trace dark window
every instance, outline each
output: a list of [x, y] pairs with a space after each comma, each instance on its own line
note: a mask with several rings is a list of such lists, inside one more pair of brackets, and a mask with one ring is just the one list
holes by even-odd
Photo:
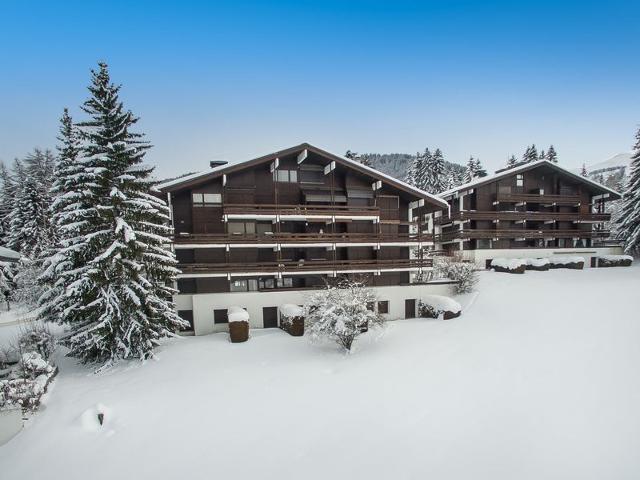
[[178, 279], [177, 285], [179, 292], [183, 294], [196, 293], [196, 283], [195, 279]]
[[255, 222], [228, 222], [228, 233], [233, 234], [255, 234]]
[[189, 326], [183, 327], [182, 326], [181, 331], [193, 331], [194, 329], [193, 318], [193, 311], [191, 310], [178, 310], [178, 315], [180, 318], [189, 322]]
[[388, 314], [389, 312], [389, 302], [387, 301], [379, 301], [378, 304], [378, 313], [381, 314]]
[[214, 324], [223, 324], [228, 323], [228, 320], [227, 309], [215, 309], [214, 312]]
[[324, 183], [324, 168], [319, 165], [304, 165], [304, 164], [300, 166], [300, 175], [299, 173], [301, 183], [313, 183], [320, 184]]

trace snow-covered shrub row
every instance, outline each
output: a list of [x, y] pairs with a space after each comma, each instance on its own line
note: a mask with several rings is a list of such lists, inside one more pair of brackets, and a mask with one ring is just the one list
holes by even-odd
[[526, 258], [526, 270], [547, 271], [550, 267], [550, 263], [548, 258]]
[[496, 258], [491, 260], [490, 266], [493, 270], [497, 272], [522, 274], [525, 270], [527, 265], [527, 259], [521, 258]]
[[473, 263], [458, 262], [448, 257], [434, 257], [434, 279], [449, 279], [457, 282], [455, 289], [458, 294], [470, 293], [478, 282], [478, 278], [475, 266]]
[[549, 260], [550, 264], [550, 268], [555, 269], [559, 268], [580, 269], [584, 267], [585, 260], [583, 257], [575, 256], [561, 256], [557, 257], [550, 257]]
[[377, 301], [376, 294], [362, 283], [350, 280], [344, 280], [335, 285], [329, 285], [324, 289], [310, 295], [307, 299], [304, 306], [305, 328], [312, 341], [327, 339], [334, 341], [346, 351], [351, 351], [353, 343], [357, 337], [369, 329], [383, 324], [383, 317], [370, 307]]
[[243, 308], [238, 306], [230, 306], [227, 311], [228, 315], [228, 323], [239, 322], [249, 322], [249, 315], [247, 311]]
[[432, 318], [438, 318], [442, 315], [444, 319], [448, 319], [457, 317], [461, 314], [462, 308], [458, 302], [448, 297], [439, 295], [425, 295], [419, 302], [418, 309], [421, 317]]
[[291, 323], [295, 317], [304, 317], [304, 309], [298, 305], [294, 304], [283, 304], [280, 308], [280, 312], [282, 316], [280, 321], [283, 323]]
[[598, 267], [610, 267], [627, 266], [631, 266], [633, 261], [633, 257], [629, 255], [604, 255], [597, 258]]
[[40, 403], [41, 396], [45, 393], [48, 385], [57, 372], [56, 368], [51, 359], [55, 344], [53, 337], [47, 329], [41, 326], [35, 326], [23, 334], [19, 339], [17, 349], [20, 353], [19, 362], [13, 365], [5, 371], [5, 378], [0, 380], [0, 409], [18, 406], [25, 411], [34, 411]]

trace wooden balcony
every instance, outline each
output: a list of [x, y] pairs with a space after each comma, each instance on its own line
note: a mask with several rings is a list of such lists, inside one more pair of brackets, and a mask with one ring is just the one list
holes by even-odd
[[322, 205], [294, 205], [272, 204], [225, 204], [223, 207], [223, 214], [240, 218], [240, 216], [246, 217], [259, 216], [284, 216], [301, 217], [305, 218], [310, 217], [331, 217], [335, 216], [354, 217], [380, 217], [380, 208], [373, 206]]
[[466, 221], [470, 220], [487, 221], [501, 220], [504, 221], [520, 221], [524, 220], [531, 221], [564, 221], [603, 222], [610, 221], [611, 215], [608, 213], [588, 213], [588, 214], [577, 212], [552, 212], [530, 211], [526, 212], [504, 211], [464, 211], [454, 213], [450, 216], [437, 217], [433, 222], [437, 225], [443, 225], [451, 223], [454, 221]]
[[433, 236], [429, 234], [409, 234], [405, 233], [395, 234], [371, 233], [295, 233], [279, 232], [281, 233], [264, 234], [260, 235], [256, 234], [182, 234], [174, 236], [174, 242], [179, 245], [195, 244], [199, 245], [212, 244], [256, 244], [256, 246], [267, 244], [299, 244], [332, 243], [378, 243], [382, 244], [389, 243], [416, 243], [433, 241]]
[[545, 204], [568, 205], [578, 205], [581, 200], [579, 195], [532, 194], [518, 193], [498, 193], [496, 196], [496, 201], [507, 203], [538, 203]]
[[409, 270], [429, 267], [433, 265], [431, 257], [426, 259], [358, 260], [340, 260], [336, 261], [328, 260], [291, 261], [246, 263], [206, 263], [180, 264], [178, 267], [184, 275], [195, 274], [220, 274], [267, 273], [271, 274], [275, 273], [290, 274], [309, 272], [358, 271]]
[[535, 239], [562, 238], [579, 238], [583, 239], [600, 238], [605, 238], [609, 236], [610, 232], [605, 230], [591, 231], [593, 230], [572, 230], [546, 229], [542, 230], [522, 229], [464, 229], [457, 231], [444, 233], [438, 236], [438, 241], [443, 242], [459, 239], [514, 239], [518, 238]]

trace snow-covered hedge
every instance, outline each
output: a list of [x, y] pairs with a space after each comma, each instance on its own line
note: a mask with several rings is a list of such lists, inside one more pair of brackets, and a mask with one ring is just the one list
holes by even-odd
[[461, 314], [462, 308], [460, 304], [451, 298], [439, 295], [426, 295], [420, 300], [418, 308], [420, 316], [430, 318], [438, 318], [442, 315], [444, 319], [448, 319], [457, 317]]
[[433, 270], [435, 279], [449, 279], [457, 282], [455, 289], [458, 294], [470, 293], [474, 288], [478, 281], [475, 264], [455, 261], [448, 257], [435, 257]]
[[283, 318], [283, 321], [290, 321], [294, 318], [299, 317], [304, 317], [304, 309], [298, 305], [294, 304], [283, 304], [280, 308], [280, 312]]
[[633, 257], [629, 255], [604, 255], [597, 258], [597, 267], [610, 267], [627, 266], [631, 266], [633, 261]]
[[280, 306], [281, 319], [280, 317], [280, 327], [292, 336], [303, 336], [305, 328], [304, 327], [305, 320], [304, 319], [304, 308], [295, 304], [284, 304]]
[[526, 270], [547, 271], [550, 267], [550, 262], [548, 258], [526, 258]]
[[549, 258], [550, 268], [555, 269], [561, 268], [576, 269], [583, 269], [585, 261], [584, 257], [576, 256], [553, 256]]
[[527, 265], [527, 259], [521, 258], [496, 258], [491, 260], [490, 266], [493, 270], [497, 272], [522, 274], [525, 270]]
[[249, 314], [244, 308], [236, 306], [229, 307], [227, 312], [228, 316], [228, 323], [240, 322], [244, 322], [249, 323]]

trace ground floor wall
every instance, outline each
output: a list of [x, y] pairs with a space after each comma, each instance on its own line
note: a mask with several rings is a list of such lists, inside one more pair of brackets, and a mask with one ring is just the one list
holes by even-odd
[[585, 259], [585, 267], [590, 267], [591, 263], [591, 258], [606, 255], [618, 255], [623, 253], [621, 247], [602, 247], [592, 248], [562, 248], [558, 249], [548, 248], [504, 249], [484, 249], [455, 251], [455, 255], [461, 255], [464, 260], [472, 261], [480, 268], [486, 268], [487, 261], [496, 258], [534, 258], [571, 257], [569, 256], [582, 257]]
[[[227, 309], [231, 306], [239, 306], [245, 308], [250, 315], [250, 328], [261, 328], [265, 326], [264, 309], [272, 314], [277, 310], [278, 320], [280, 306], [284, 304], [304, 304], [306, 298], [313, 290], [276, 290], [272, 291], [212, 293], [213, 294], [182, 294], [176, 295], [175, 300], [179, 313], [184, 317], [191, 317], [195, 335], [202, 335], [218, 332], [228, 331], [228, 324], [215, 322], [216, 311], [220, 312]], [[433, 282], [433, 283], [392, 286], [371, 287], [377, 295], [379, 302], [387, 302], [388, 313], [382, 315], [390, 321], [407, 317], [405, 300], [415, 300], [416, 308], [421, 296], [430, 294], [453, 295], [453, 282]]]

